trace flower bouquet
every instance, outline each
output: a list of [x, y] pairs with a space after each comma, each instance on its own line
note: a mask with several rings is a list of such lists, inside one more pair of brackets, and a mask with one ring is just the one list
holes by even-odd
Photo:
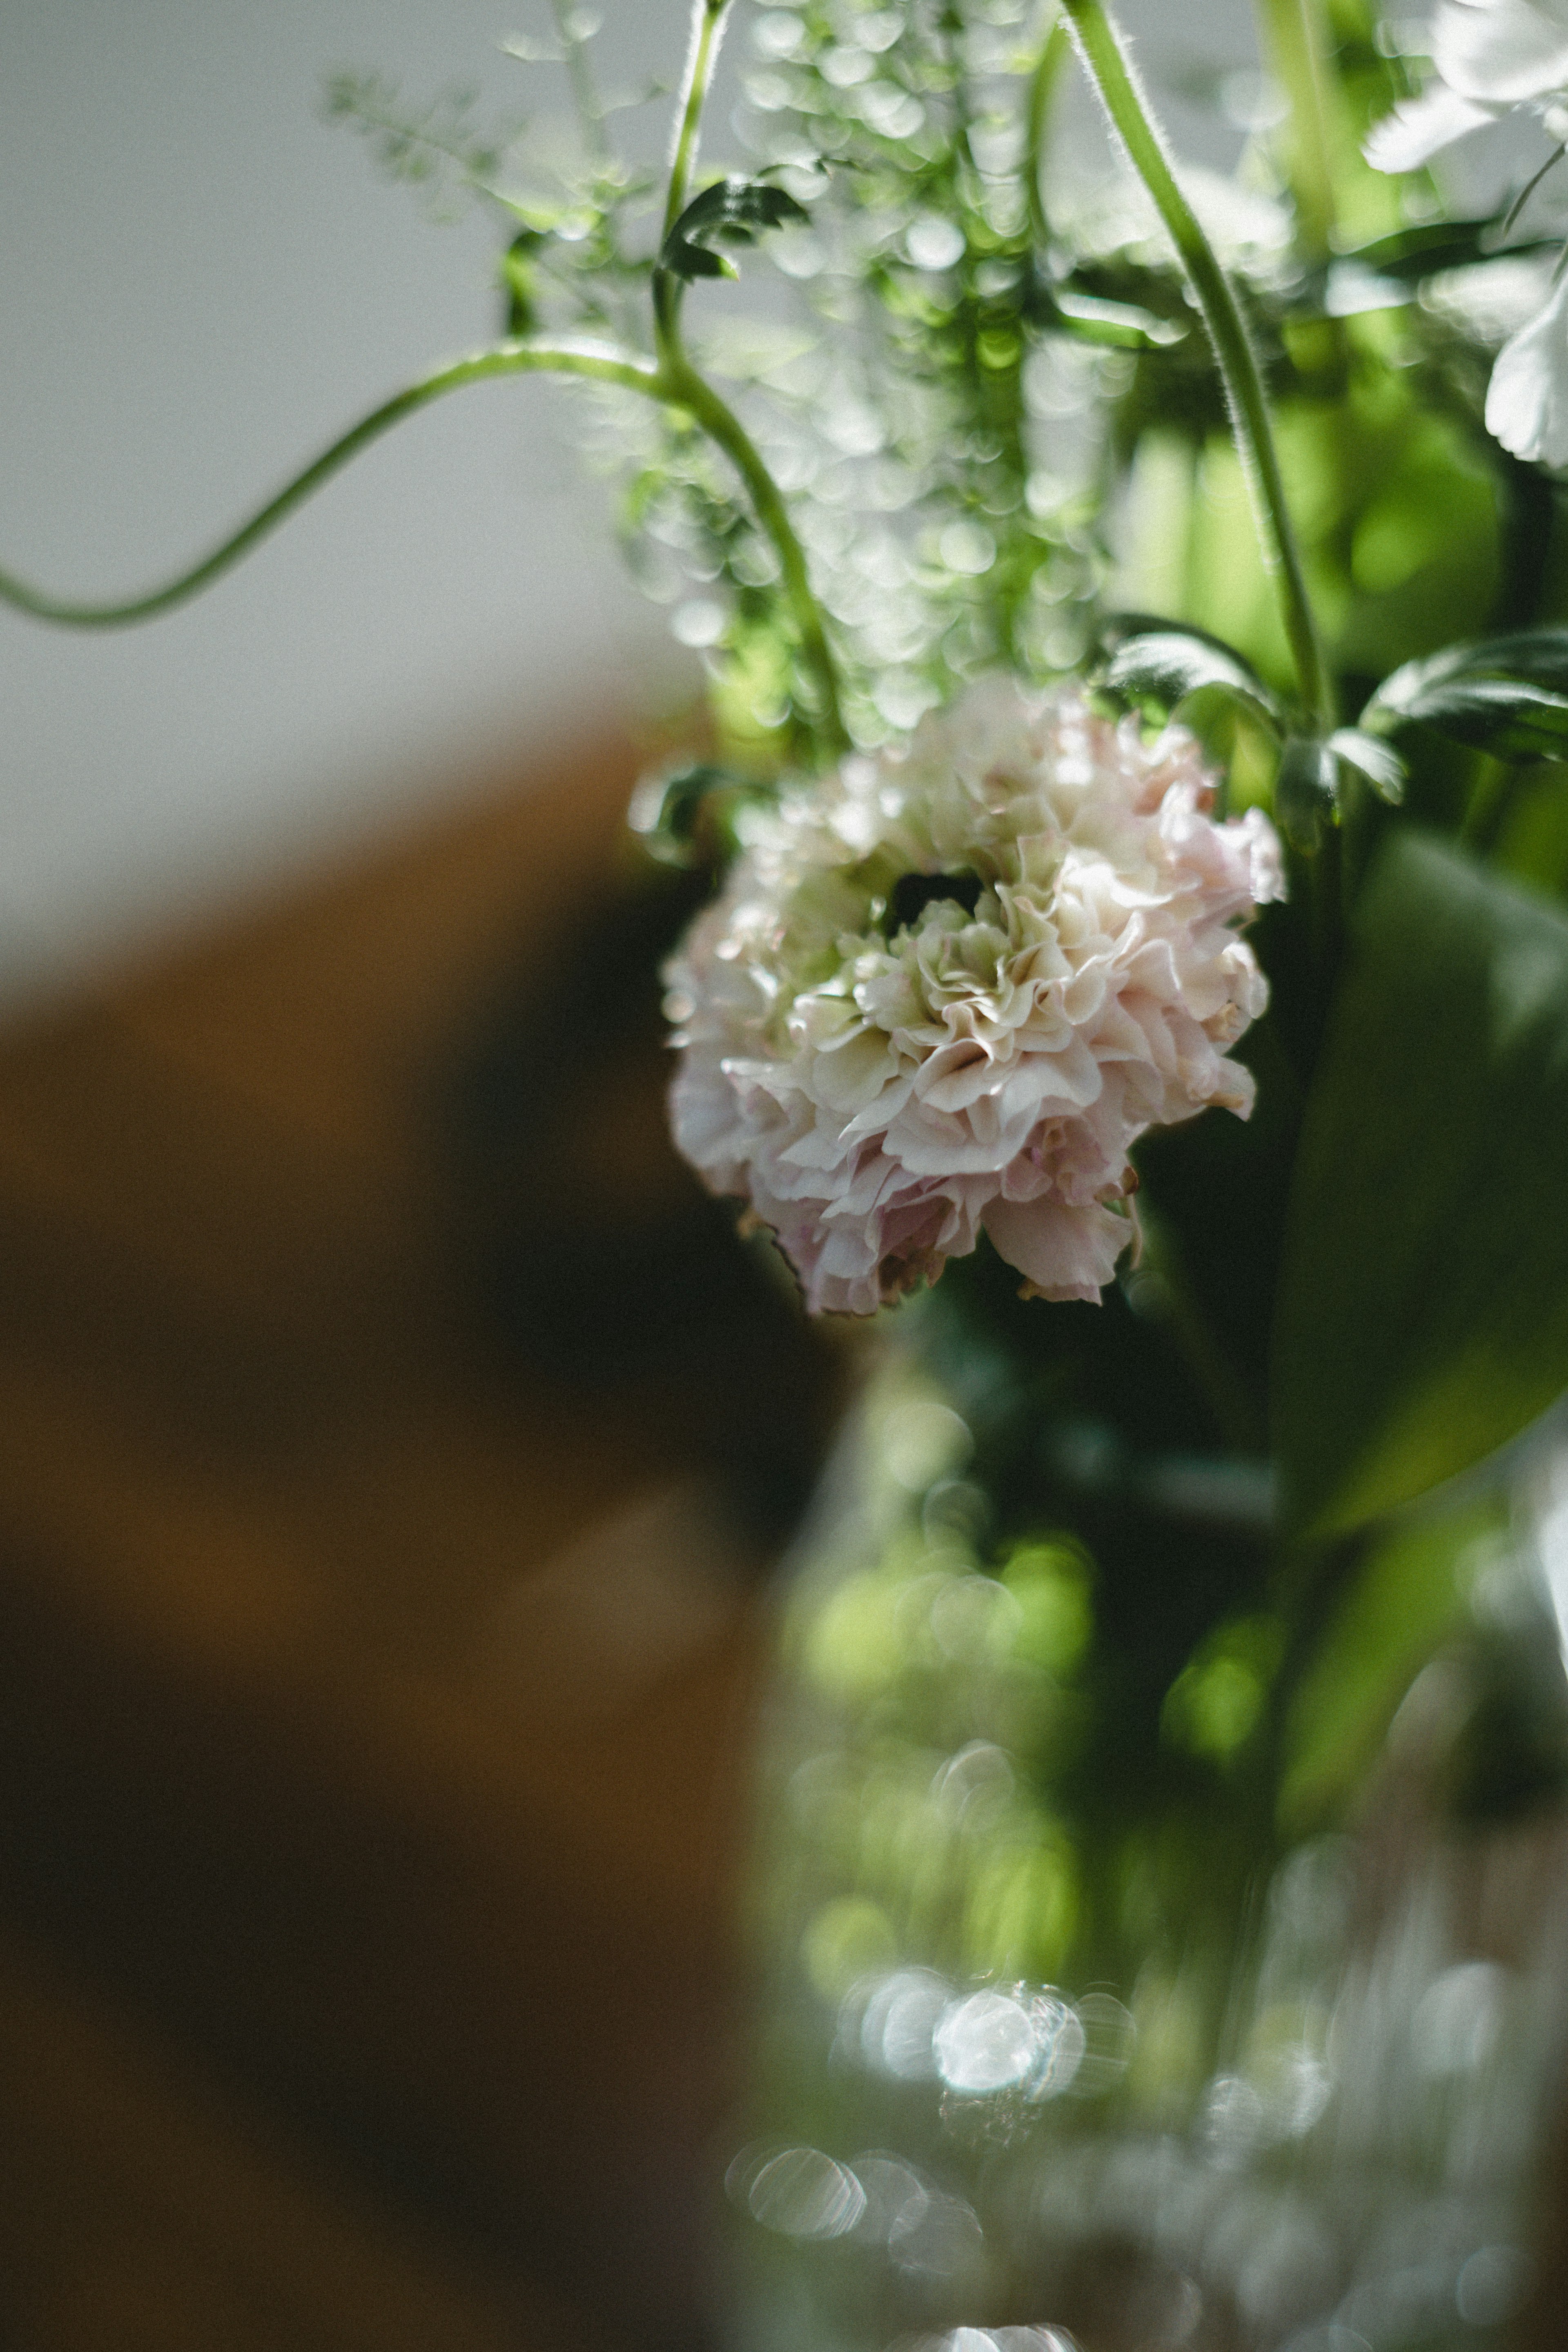
[[[135, 621], [196, 592], [402, 415], [480, 378], [550, 372], [585, 387], [585, 440], [619, 483], [629, 555], [707, 672], [699, 756], [647, 780], [632, 814], [650, 864], [707, 878], [710, 898], [667, 963], [678, 1142], [814, 1315], [879, 1319], [871, 1371], [788, 1601], [757, 1906], [773, 1969], [752, 2120], [728, 2175], [744, 2251], [746, 2343], [1031, 2352], [1166, 2346], [1385, 2352], [1500, 2343], [1541, 2304], [1545, 2158], [1568, 2018], [1568, 1697], [1559, 1628], [1568, 1574], [1550, 1444], [1521, 1441], [1568, 1384], [1568, 561], [1557, 468], [1568, 467], [1568, 13], [1557, 0], [1440, 0], [1428, 26], [1354, 0], [1258, 0], [1261, 70], [1209, 78], [1246, 143], [1229, 177], [1182, 166], [1104, 0], [797, 0], [760, 9], [696, 0], [667, 168], [636, 168], [595, 72], [592, 17], [557, 0], [553, 47], [577, 112], [555, 164], [348, 79], [331, 97], [405, 176], [453, 173], [504, 222], [505, 337], [387, 400], [193, 570], [128, 605], [75, 604], [0, 574], [10, 603], [61, 624]], [[699, 137], [730, 15], [749, 49], [722, 176], [699, 170]]]

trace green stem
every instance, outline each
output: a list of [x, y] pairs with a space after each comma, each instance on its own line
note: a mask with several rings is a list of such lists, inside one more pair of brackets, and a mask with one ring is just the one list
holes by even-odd
[[404, 390], [360, 420], [219, 545], [190, 569], [149, 593], [121, 602], [100, 603], [53, 597], [0, 570], [0, 599], [42, 620], [84, 628], [106, 628], [149, 619], [188, 600], [234, 565], [360, 452], [404, 419], [447, 394], [478, 381], [522, 373], [562, 373], [625, 386], [658, 399], [665, 396], [660, 372], [652, 362], [614, 348], [584, 341], [550, 344], [519, 341], [506, 343], [451, 363]]
[[667, 349], [661, 373], [664, 397], [683, 408], [731, 460], [744, 483], [759, 521], [777, 553], [805, 666], [811, 676], [819, 705], [814, 730], [822, 751], [831, 759], [847, 748], [849, 740], [842, 717], [837, 666], [810, 579], [805, 555], [794, 529], [784, 498], [738, 417], [698, 373], [678, 345]]
[[[831, 760], [849, 746], [842, 715], [837, 672], [805, 555], [780, 491], [740, 420], [692, 364], [681, 339], [679, 313], [684, 284], [671, 271], [655, 267], [651, 289], [663, 397], [683, 408], [732, 463], [745, 486], [760, 525], [773, 546], [818, 707], [812, 730], [821, 751]], [[692, 30], [665, 207], [663, 235], [667, 239], [687, 204], [699, 145], [701, 120], [729, 0], [694, 0]]]
[[1042, 259], [1051, 239], [1041, 185], [1045, 145], [1051, 102], [1071, 46], [1066, 18], [1058, 12], [1052, 20], [1029, 81], [1026, 114], [1026, 135], [1023, 171], [1032, 243], [1037, 262]]
[[1100, 0], [1062, 0], [1080, 55], [1110, 119], [1174, 244], [1210, 337], [1250, 492], [1265, 562], [1273, 575], [1303, 704], [1315, 725], [1326, 730], [1334, 724], [1332, 688], [1308, 592], [1289, 514], [1261, 375], [1235, 291], [1173, 175], [1170, 161], [1117, 34]]
[[227, 571], [360, 452], [405, 418], [461, 386], [490, 378], [527, 373], [563, 373], [617, 385], [685, 411], [732, 462], [750, 496], [759, 521], [774, 547], [820, 706], [818, 732], [831, 754], [847, 744], [840, 712], [836, 667], [810, 583], [805, 559], [777, 487], [738, 419], [680, 353], [658, 363], [608, 345], [582, 341], [551, 343], [511, 341], [447, 365], [403, 391], [359, 421], [203, 560], [155, 590], [128, 600], [102, 604], [54, 597], [0, 570], [0, 599], [41, 620], [84, 628], [107, 628], [149, 619], [186, 601]]
[[1298, 241], [1305, 259], [1315, 267], [1326, 263], [1332, 250], [1335, 224], [1335, 195], [1327, 103], [1327, 79], [1318, 0], [1256, 0], [1266, 53], [1290, 101], [1289, 177], [1295, 209]]
[[729, 0], [693, 0], [692, 33], [679, 104], [677, 135], [671, 163], [662, 234], [666, 238], [686, 205], [697, 156], [702, 115]]

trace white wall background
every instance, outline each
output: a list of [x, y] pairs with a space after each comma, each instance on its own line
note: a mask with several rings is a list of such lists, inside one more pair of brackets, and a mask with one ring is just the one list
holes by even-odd
[[[542, 0], [0, 0], [0, 562], [61, 593], [129, 593], [196, 554], [358, 414], [430, 365], [494, 335], [496, 228], [484, 215], [440, 227], [374, 169], [358, 138], [318, 118], [322, 72], [342, 64], [395, 74], [415, 100], [458, 81], [480, 88], [498, 114], [558, 97], [559, 75], [526, 71], [499, 50], [508, 32], [546, 30]], [[572, 456], [570, 395], [526, 380], [468, 390], [397, 429], [216, 589], [185, 610], [120, 635], [78, 636], [0, 611], [0, 1004], [37, 996], [136, 940], [213, 910], [324, 848], [460, 786], [486, 757], [566, 723], [585, 694], [637, 704], [677, 673], [662, 620], [623, 580], [600, 485], [582, 480]], [[1246, 0], [1182, 10], [1145, 0], [1123, 12], [1145, 35], [1150, 65], [1247, 54]], [[603, 0], [607, 78], [629, 81], [680, 62], [686, 0]], [[1180, 108], [1172, 123], [1187, 152], [1214, 147], [1214, 129]], [[640, 137], [662, 143], [665, 110], [647, 109]], [[709, 152], [728, 161], [721, 105]], [[743, 62], [745, 0], [731, 44]]]

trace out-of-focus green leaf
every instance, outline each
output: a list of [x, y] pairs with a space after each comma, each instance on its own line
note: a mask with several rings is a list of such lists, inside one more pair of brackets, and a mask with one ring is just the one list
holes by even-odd
[[1568, 918], [1436, 842], [1403, 830], [1390, 842], [1359, 900], [1352, 952], [1310, 1097], [1292, 1191], [1274, 1338], [1274, 1407], [1285, 1516], [1295, 1531], [1324, 1536], [1348, 1531], [1419, 1496], [1510, 1440], [1568, 1384]]
[[735, 827], [744, 823], [744, 811], [771, 803], [774, 797], [773, 787], [709, 762], [681, 763], [644, 777], [634, 791], [627, 821], [651, 856], [662, 864], [688, 868], [704, 866], [722, 868], [742, 846]]
[[525, 227], [513, 238], [501, 261], [501, 278], [506, 304], [504, 329], [507, 336], [520, 338], [533, 333], [539, 323], [541, 292], [536, 256], [544, 240], [544, 232]]
[[[1341, 256], [1338, 266], [1411, 284], [1438, 272], [1498, 258], [1501, 220], [1495, 214], [1479, 217], [1420, 223], [1405, 227]], [[1547, 248], [1547, 241], [1531, 239], [1507, 247], [1509, 259]]]
[[762, 233], [789, 221], [806, 221], [809, 217], [805, 207], [784, 189], [768, 181], [730, 177], [711, 184], [689, 204], [672, 226], [660, 250], [658, 267], [679, 278], [735, 276], [733, 265], [722, 255], [711, 249], [713, 241], [746, 247], [754, 243]]
[[1427, 725], [1454, 739], [1507, 760], [1568, 760], [1568, 629], [1542, 629], [1450, 647], [1428, 658], [1406, 664], [1384, 682], [1361, 713], [1362, 732], [1384, 737], [1414, 724]]
[[1300, 1678], [1289, 1712], [1280, 1814], [1290, 1829], [1299, 1832], [1331, 1814], [1363, 1781], [1394, 1715], [1424, 1662], [1431, 1657], [1445, 1635], [1463, 1624], [1468, 1593], [1477, 1575], [1497, 1560], [1508, 1537], [1503, 1499], [1494, 1493], [1468, 1497], [1464, 1507], [1415, 1514], [1381, 1532], [1357, 1563]]
[[1118, 348], [1146, 350], [1167, 348], [1184, 341], [1190, 330], [1184, 323], [1163, 317], [1138, 305], [1100, 297], [1065, 281], [1053, 288], [1039, 305], [1040, 320], [1080, 340]]

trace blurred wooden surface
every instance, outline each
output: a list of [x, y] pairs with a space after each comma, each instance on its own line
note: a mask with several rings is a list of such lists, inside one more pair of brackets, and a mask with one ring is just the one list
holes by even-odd
[[699, 2338], [705, 2154], [727, 2098], [727, 1907], [758, 1640], [752, 1591], [692, 1446], [690, 1399], [647, 1376], [566, 1391], [492, 1347], [455, 1284], [432, 1111], [446, 1056], [480, 1016], [498, 975], [547, 961], [582, 898], [607, 874], [634, 755], [614, 740], [479, 799], [466, 813], [0, 1040], [0, 2342], [40, 2352], [306, 2347], [689, 2345]]

